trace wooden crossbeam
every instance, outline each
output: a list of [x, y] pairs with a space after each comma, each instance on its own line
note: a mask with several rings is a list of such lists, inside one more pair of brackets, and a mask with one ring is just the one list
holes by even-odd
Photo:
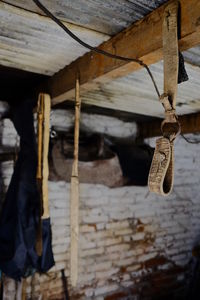
[[[108, 58], [100, 54], [89, 52], [76, 60], [53, 76], [47, 81], [47, 85], [43, 86], [44, 89], [48, 88], [52, 98], [52, 105], [74, 98], [75, 78], [78, 71], [80, 75], [80, 82], [82, 91], [84, 92], [88, 90], [95, 89], [98, 85], [119, 77], [124, 76], [141, 68], [138, 64], [131, 62], [126, 62]], [[102, 44], [99, 48], [111, 53], [127, 57], [138, 58], [142, 60], [148, 65], [155, 63], [162, 59], [162, 30], [163, 12], [168, 2], [148, 15], [144, 18]], [[200, 0], [180, 0], [180, 7], [181, 11], [180, 16], [180, 33], [179, 46], [181, 51], [183, 51], [200, 44]]]
[[[185, 134], [192, 133], [200, 133], [200, 113], [192, 113], [194, 114], [190, 114], [179, 116], [179, 121], [181, 125], [181, 133]], [[148, 122], [138, 123], [138, 134], [140, 137], [147, 138], [159, 136], [161, 136], [161, 132], [160, 128], [162, 120], [160, 119], [156, 119], [156, 120]]]

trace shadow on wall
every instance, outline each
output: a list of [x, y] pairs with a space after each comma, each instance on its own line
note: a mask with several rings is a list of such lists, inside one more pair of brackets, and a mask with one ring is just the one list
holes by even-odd
[[[84, 132], [82, 132], [80, 136], [79, 155], [79, 175], [81, 183], [103, 184], [109, 187], [117, 187], [127, 185], [136, 185], [143, 186], [147, 185], [148, 175], [153, 155], [153, 148], [143, 143], [136, 144], [127, 142], [126, 140], [113, 140], [113, 138], [95, 133], [91, 134]], [[61, 132], [57, 134], [56, 138], [51, 140], [50, 161], [50, 180], [56, 181], [63, 180], [70, 183], [73, 158], [73, 133], [67, 133]]]

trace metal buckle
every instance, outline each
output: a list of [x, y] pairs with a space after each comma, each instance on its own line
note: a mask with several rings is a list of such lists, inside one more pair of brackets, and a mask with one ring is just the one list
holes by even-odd
[[168, 117], [164, 119], [164, 120], [161, 124], [161, 131], [163, 135], [163, 137], [165, 137], [167, 138], [172, 142], [180, 132], [181, 130], [181, 126], [175, 113], [172, 113], [168, 119]]
[[178, 120], [178, 118], [176, 114], [176, 112], [171, 103], [168, 95], [166, 94], [162, 94], [160, 98], [160, 100], [163, 105], [165, 109], [165, 118], [163, 122], [161, 124], [161, 131], [164, 137], [168, 138], [170, 141], [170, 142], [174, 141], [174, 140], [181, 130], [181, 126]]

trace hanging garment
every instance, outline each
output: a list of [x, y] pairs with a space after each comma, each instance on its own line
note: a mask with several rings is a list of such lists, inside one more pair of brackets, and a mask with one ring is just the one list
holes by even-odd
[[148, 145], [143, 143], [138, 143], [140, 144], [128, 145], [117, 145], [113, 146], [113, 150], [117, 153], [123, 173], [124, 178], [125, 178], [124, 182], [128, 185], [142, 186], [146, 186], [148, 182], [148, 176], [151, 164], [154, 149]]
[[[36, 270], [43, 271], [42, 258], [37, 255], [35, 250], [36, 238], [36, 231], [38, 226], [39, 216], [39, 194], [37, 188], [36, 178], [37, 162], [37, 157], [35, 137], [33, 121], [33, 115], [32, 111], [33, 107], [29, 101], [25, 101], [13, 109], [11, 118], [13, 122], [17, 132], [20, 137], [20, 149], [17, 161], [14, 168], [14, 172], [8, 189], [1, 213], [0, 222], [0, 269], [9, 277], [18, 280], [23, 276], [29, 275], [34, 269]], [[49, 260], [48, 268], [54, 265], [52, 250], [48, 242], [47, 248], [49, 247]], [[44, 237], [47, 235], [44, 231]]]
[[51, 244], [51, 229], [49, 212], [48, 195], [48, 181], [49, 169], [48, 162], [49, 142], [50, 122], [51, 100], [49, 94], [39, 94], [37, 111], [38, 122], [38, 126], [37, 130], [38, 136], [37, 140], [38, 142], [38, 151], [37, 178], [37, 184], [40, 196], [40, 215], [39, 226], [37, 232], [36, 252], [41, 258], [40, 265], [42, 273], [51, 268], [54, 263]]

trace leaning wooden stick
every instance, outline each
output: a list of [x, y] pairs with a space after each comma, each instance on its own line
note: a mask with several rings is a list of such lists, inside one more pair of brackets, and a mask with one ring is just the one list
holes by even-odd
[[38, 157], [37, 176], [37, 183], [38, 189], [40, 196], [40, 203], [39, 222], [37, 230], [36, 247], [36, 251], [38, 256], [42, 256], [42, 222], [41, 217], [43, 212], [42, 193], [42, 163], [43, 143], [43, 121], [44, 123], [43, 116], [43, 109], [44, 111], [43, 102], [43, 94], [40, 94], [38, 99], [37, 112], [37, 122], [38, 120], [37, 129], [37, 141], [38, 149], [37, 147]]
[[49, 140], [50, 118], [50, 111], [51, 103], [50, 96], [46, 94], [40, 94], [38, 100], [37, 119], [38, 117], [38, 159], [37, 176], [37, 180], [38, 188], [40, 195], [40, 213], [39, 226], [37, 234], [36, 250], [38, 255], [41, 256], [43, 247], [42, 242], [42, 219], [46, 219], [49, 218], [48, 195], [48, 176], [49, 172], [48, 167], [48, 160]]
[[80, 114], [81, 102], [79, 92], [80, 94], [79, 87], [79, 79], [76, 80], [75, 103], [75, 117], [74, 140], [74, 159], [72, 167], [71, 185], [70, 202], [70, 215], [71, 237], [71, 242], [70, 265], [70, 272], [71, 284], [74, 288], [77, 284], [78, 276], [78, 251], [79, 229], [79, 187], [78, 168], [78, 164], [79, 142], [79, 132], [80, 118]]
[[49, 149], [50, 129], [50, 122], [51, 104], [51, 100], [49, 95], [45, 94], [44, 95], [44, 122], [43, 129], [44, 127], [43, 136], [43, 147], [42, 166], [42, 194], [43, 210], [42, 219], [48, 219], [49, 217], [49, 212], [48, 193], [48, 179], [49, 175], [48, 156]]

